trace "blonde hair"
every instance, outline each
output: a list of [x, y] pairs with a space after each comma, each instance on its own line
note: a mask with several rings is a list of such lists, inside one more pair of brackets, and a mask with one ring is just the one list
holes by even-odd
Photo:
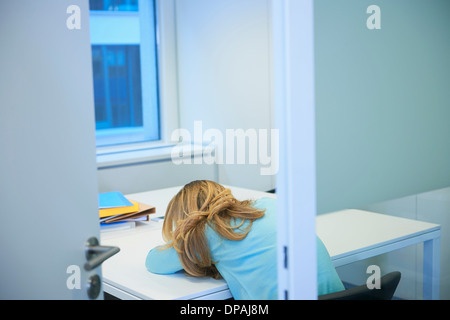
[[[166, 248], [174, 247], [178, 254], [182, 266], [189, 275], [199, 277], [210, 276], [216, 279], [221, 277], [215, 266], [215, 262], [212, 261], [207, 239], [205, 233], [206, 224], [215, 230], [217, 234], [226, 239], [238, 241], [246, 237], [254, 221], [264, 215], [264, 211], [253, 208], [250, 200], [242, 201], [235, 199], [230, 190], [215, 182], [206, 180], [198, 180], [185, 185], [172, 199], [167, 208], [162, 231], [163, 238], [167, 243]], [[237, 219], [242, 219], [238, 224], [232, 227], [231, 222]], [[245, 228], [241, 228], [247, 220], [249, 223]]]

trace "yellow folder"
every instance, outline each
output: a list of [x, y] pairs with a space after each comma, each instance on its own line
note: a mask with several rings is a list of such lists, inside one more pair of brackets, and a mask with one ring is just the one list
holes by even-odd
[[139, 203], [131, 200], [128, 200], [133, 204], [132, 206], [120, 207], [109, 208], [103, 209], [99, 209], [99, 214], [100, 218], [108, 217], [110, 216], [138, 212], [139, 210]]

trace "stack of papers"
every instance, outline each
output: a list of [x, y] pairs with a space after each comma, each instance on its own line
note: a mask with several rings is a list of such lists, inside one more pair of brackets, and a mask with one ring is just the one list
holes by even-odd
[[99, 215], [101, 227], [114, 224], [120, 223], [140, 221], [148, 221], [149, 214], [155, 213], [155, 207], [127, 199], [121, 192], [115, 191], [113, 192], [99, 193]]

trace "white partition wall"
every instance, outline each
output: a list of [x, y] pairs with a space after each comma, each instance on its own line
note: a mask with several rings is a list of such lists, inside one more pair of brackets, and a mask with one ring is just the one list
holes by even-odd
[[313, 241], [315, 214], [357, 207], [450, 186], [450, 106], [449, 76], [450, 72], [450, 23], [446, 15], [450, 8], [449, 1], [373, 1], [343, 0], [305, 1], [273, 0], [273, 31], [275, 103], [276, 124], [280, 131], [280, 170], [277, 179], [277, 191], [279, 198], [279, 293], [281, 299], [316, 298], [315, 247]]
[[[323, 0], [314, 2], [317, 148], [317, 182], [318, 212], [322, 213], [384, 201], [450, 186], [450, 89], [450, 22], [448, 18], [450, 3], [444, 0], [430, 1], [419, 1], [398, 0], [393, 1]], [[372, 27], [375, 22], [379, 29]]]
[[315, 171], [315, 125], [314, 94], [314, 70], [313, 1], [273, 0], [273, 11], [274, 85], [276, 126], [280, 131], [280, 169], [277, 178], [278, 210], [278, 222], [279, 282], [278, 286], [280, 299], [317, 299], [317, 285], [315, 223], [316, 208]]

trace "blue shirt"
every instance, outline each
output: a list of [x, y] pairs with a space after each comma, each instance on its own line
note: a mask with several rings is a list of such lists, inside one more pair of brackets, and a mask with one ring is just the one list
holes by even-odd
[[[228, 285], [234, 299], [239, 300], [243, 299], [248, 300], [255, 299], [259, 300], [278, 299], [277, 286], [277, 252], [276, 217], [276, 200], [271, 198], [263, 198], [253, 202], [254, 208], [265, 209], [265, 215], [261, 218], [254, 221], [249, 233], [243, 240], [235, 241], [222, 238], [209, 225], [205, 229], [213, 261], [216, 262], [216, 267]], [[318, 287], [318, 295], [344, 290], [344, 286], [338, 276], [327, 251], [321, 240], [317, 237]], [[183, 268], [173, 247], [163, 250], [154, 247], [148, 254], [146, 260], [146, 267], [150, 272], [160, 274], [170, 274], [182, 270]], [[245, 228], [248, 223], [247, 221], [241, 228]], [[234, 222], [239, 225], [240, 219]]]

